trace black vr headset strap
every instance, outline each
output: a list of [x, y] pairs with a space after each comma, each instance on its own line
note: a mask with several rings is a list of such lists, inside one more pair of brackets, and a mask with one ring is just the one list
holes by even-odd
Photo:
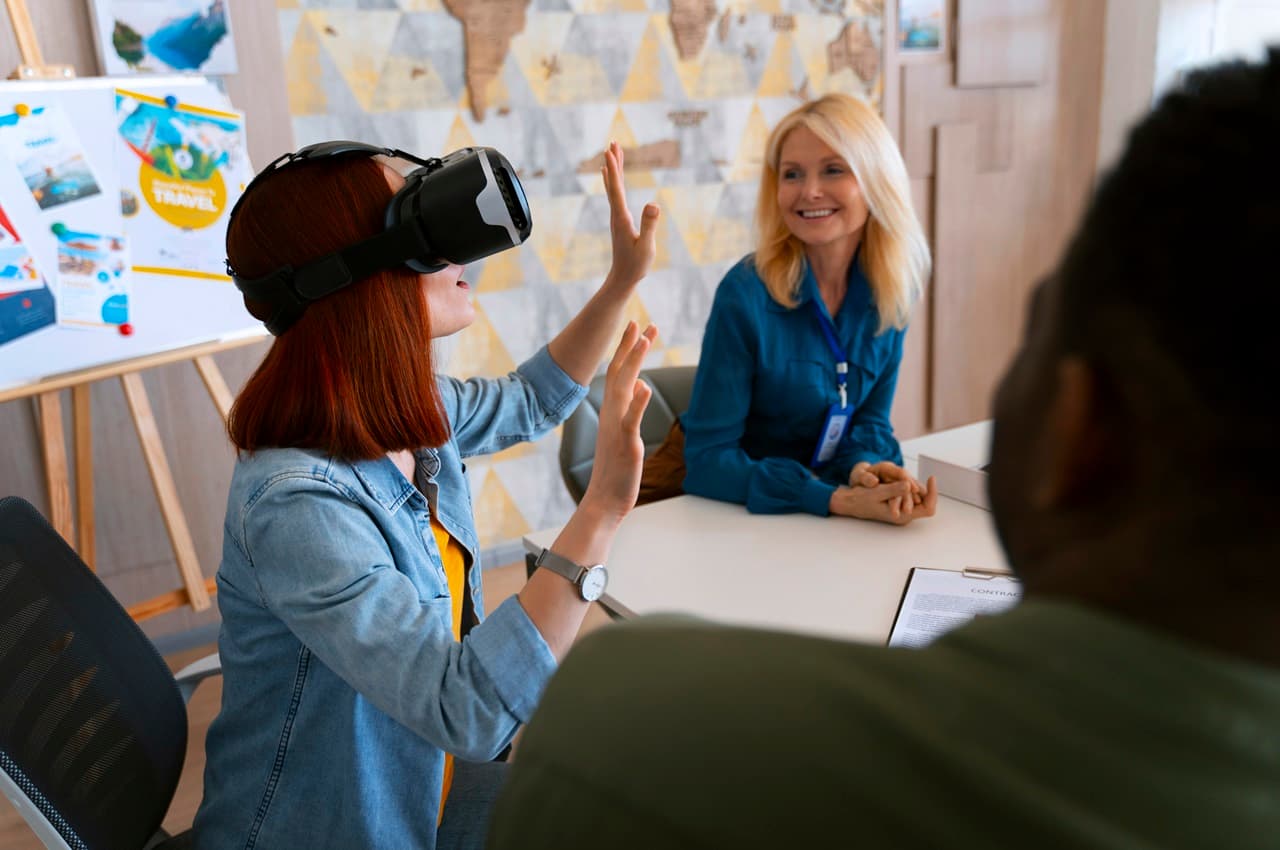
[[264, 277], [248, 280], [235, 276], [236, 285], [246, 297], [269, 304], [273, 307], [272, 316], [264, 323], [269, 331], [277, 335], [296, 321], [307, 305], [382, 270], [394, 268], [410, 259], [430, 257], [430, 248], [419, 226], [413, 220], [401, 222], [380, 234], [309, 263], [298, 269], [286, 265]]
[[430, 248], [420, 228], [414, 221], [403, 221], [380, 234], [309, 263], [296, 271], [293, 277], [292, 290], [303, 304], [315, 301], [377, 272], [401, 265], [410, 259], [428, 257]]

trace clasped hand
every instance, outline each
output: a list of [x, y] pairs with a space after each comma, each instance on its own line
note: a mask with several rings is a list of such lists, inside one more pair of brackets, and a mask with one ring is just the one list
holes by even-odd
[[839, 487], [832, 496], [830, 502], [830, 513], [902, 525], [906, 525], [914, 519], [933, 516], [936, 511], [938, 493], [935, 479], [931, 476], [923, 487], [901, 467], [888, 461], [882, 461], [874, 464], [864, 461], [854, 465], [850, 473], [848, 486]]

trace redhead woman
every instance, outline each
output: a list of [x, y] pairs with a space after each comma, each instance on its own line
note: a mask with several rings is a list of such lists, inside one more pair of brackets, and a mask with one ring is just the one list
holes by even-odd
[[780, 121], [768, 140], [757, 206], [758, 248], [729, 271], [719, 286], [706, 329], [690, 407], [682, 417], [686, 492], [745, 505], [751, 512], [834, 514], [902, 524], [934, 513], [937, 495], [933, 482], [924, 488], [903, 471], [901, 453], [889, 419], [908, 318], [930, 269], [929, 251], [911, 204], [906, 169], [891, 136], [875, 111], [855, 98], [833, 93], [799, 107]]
[[605, 183], [612, 211], [613, 265], [602, 286], [561, 333], [505, 378], [460, 380], [434, 374], [431, 341], [464, 330], [476, 317], [465, 268], [450, 261], [518, 244], [532, 225], [518, 181], [497, 152], [471, 148], [441, 161], [350, 143], [327, 143], [284, 157], [253, 181], [232, 217], [227, 240], [229, 262], [250, 311], [279, 335], [235, 402], [228, 430], [239, 452], [229, 495], [218, 584], [224, 688], [221, 710], [208, 732], [204, 797], [194, 827], [200, 850], [231, 848], [442, 848], [479, 846], [505, 763], [494, 761], [528, 720], [548, 679], [602, 588], [611, 540], [635, 500], [643, 448], [637, 427], [650, 393], [636, 375], [657, 331], [628, 325], [609, 365], [594, 476], [583, 500], [522, 591], [484, 615], [478, 543], [463, 459], [539, 437], [558, 425], [578, 404], [621, 322], [624, 305], [652, 263], [657, 207], [647, 207], [637, 231], [625, 205], [620, 148], [606, 151]]

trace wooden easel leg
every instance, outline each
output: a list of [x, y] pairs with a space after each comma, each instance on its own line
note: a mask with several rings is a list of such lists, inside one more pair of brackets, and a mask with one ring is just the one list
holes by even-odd
[[199, 564], [192, 538], [179, 502], [175, 485], [141, 376], [137, 372], [121, 375], [121, 381], [149, 469], [176, 558], [179, 570], [193, 609], [199, 612], [208, 609], [212, 604]]
[[196, 356], [193, 361], [210, 395], [224, 422], [228, 419], [233, 401], [233, 397], [216, 363], [211, 355]]
[[76, 483], [76, 514], [79, 524], [79, 555], [91, 570], [96, 570], [96, 555], [92, 444], [92, 429], [89, 384], [80, 384], [72, 387], [74, 448]]
[[38, 395], [39, 426], [51, 523], [68, 544], [74, 546], [74, 525], [71, 506], [65, 439], [63, 429], [60, 394], [56, 391]]

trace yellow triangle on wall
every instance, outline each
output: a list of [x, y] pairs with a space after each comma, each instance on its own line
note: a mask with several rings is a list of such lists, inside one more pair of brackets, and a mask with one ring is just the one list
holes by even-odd
[[757, 102], [753, 104], [745, 125], [729, 177], [729, 182], [759, 181], [767, 141], [771, 130]]
[[310, 11], [305, 14], [315, 29], [320, 41], [356, 99], [366, 111], [371, 111], [385, 59], [389, 52], [402, 17], [400, 11], [335, 10], [331, 11]]
[[[526, 441], [517, 443], [510, 447], [494, 454], [490, 456], [495, 463], [510, 460], [515, 460], [535, 455], [538, 451], [538, 446], [534, 443], [530, 441]], [[561, 429], [557, 428], [557, 432]]]
[[481, 548], [521, 538], [532, 530], [513, 499], [494, 471], [490, 469], [485, 472], [479, 491], [474, 498], [474, 510], [476, 530]]
[[476, 290], [483, 293], [507, 290], [520, 287], [524, 283], [522, 270], [518, 260], [518, 253], [514, 251], [504, 251], [486, 258], [479, 280], [475, 284]]
[[[701, 72], [701, 64], [698, 56], [688, 60], [679, 59], [679, 54], [667, 15], [654, 15], [650, 20], [659, 41], [666, 53], [671, 59], [681, 83], [685, 95], [693, 98], [698, 78]], [[709, 32], [707, 36], [708, 40], [715, 37], [714, 33]]]
[[568, 259], [570, 241], [575, 231], [586, 196], [581, 194], [536, 198], [533, 214], [538, 225], [534, 227], [532, 236], [526, 245], [534, 250], [552, 282], [562, 283], [573, 279], [565, 275], [565, 269]]
[[447, 152], [476, 145], [473, 137], [462, 118], [461, 113], [456, 113], [443, 149]]
[[783, 97], [789, 94], [796, 85], [791, 76], [793, 42], [789, 32], [779, 32], [776, 37], [768, 60], [757, 88], [757, 96], [762, 98]]
[[294, 39], [286, 58], [286, 76], [290, 113], [295, 116], [322, 114], [328, 111], [328, 101], [322, 85], [323, 74], [320, 60], [322, 49], [317, 34], [305, 15], [298, 23]]
[[663, 365], [673, 366], [696, 365], [700, 354], [699, 348], [695, 346], [684, 345], [667, 348], [663, 353]]
[[445, 82], [429, 59], [419, 57], [391, 56], [386, 60], [373, 101], [373, 111], [395, 111], [417, 109], [438, 109], [454, 107], [455, 99], [448, 90]]
[[651, 18], [647, 25], [635, 55], [627, 78], [618, 97], [621, 102], [644, 102], [662, 99], [663, 94], [663, 85], [660, 72], [662, 47], [656, 28], [655, 19]]
[[482, 308], [476, 304], [476, 318], [472, 325], [459, 335], [457, 345], [452, 354], [448, 371], [455, 374], [488, 376], [492, 377], [505, 375], [514, 370], [516, 365]]
[[705, 255], [710, 227], [714, 219], [723, 189], [721, 184], [664, 188], [659, 191], [659, 202], [665, 215], [669, 215], [674, 222], [694, 263], [701, 264], [707, 262]]
[[[642, 332], [651, 323], [652, 319], [638, 292], [631, 295], [624, 308], [623, 328], [628, 321], [635, 321]], [[663, 342], [661, 334], [653, 350], [663, 347]], [[613, 353], [611, 349], [609, 356]]]

